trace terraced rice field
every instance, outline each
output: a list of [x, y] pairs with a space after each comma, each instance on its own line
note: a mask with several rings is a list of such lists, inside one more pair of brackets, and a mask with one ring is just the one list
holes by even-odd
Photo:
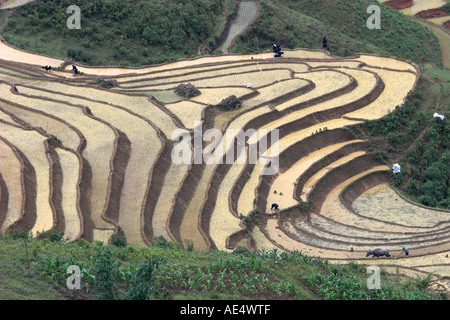
[[[421, 11], [426, 10], [432, 9], [439, 8], [446, 4], [446, 0], [413, 0], [412, 5], [410, 7], [398, 10], [405, 14], [410, 15], [414, 15]], [[388, 0], [377, 0], [380, 2], [385, 2]]]
[[81, 236], [81, 232], [82, 228], [81, 223], [81, 218], [79, 214], [77, 199], [78, 189], [79, 171], [73, 169], [80, 167], [79, 159], [74, 152], [68, 151], [63, 149], [59, 149], [56, 151], [61, 165], [61, 169], [63, 176], [62, 178], [63, 184], [61, 188], [62, 196], [62, 210], [64, 214], [64, 233], [67, 238], [71, 239], [75, 239]]
[[[414, 90], [419, 74], [413, 63], [391, 57], [370, 55], [336, 58], [323, 51], [298, 49], [286, 52], [284, 58], [274, 58], [272, 54], [206, 56], [139, 68], [93, 67], [79, 66], [84, 75], [74, 77], [68, 72], [42, 72], [41, 65], [49, 64], [49, 57], [28, 54], [2, 43], [0, 73], [0, 174], [1, 190], [0, 231], [22, 227], [34, 232], [52, 229], [64, 231], [66, 238], [108, 241], [112, 233], [123, 233], [130, 244], [149, 245], [159, 236], [203, 250], [214, 248], [230, 251], [241, 245], [256, 249], [298, 250], [337, 262], [374, 263], [364, 258], [367, 249], [384, 246], [393, 251], [394, 259], [381, 259], [376, 262], [406, 273], [433, 273], [437, 281], [448, 274], [448, 261], [441, 257], [450, 250], [449, 241], [450, 223], [448, 211], [420, 207], [400, 198], [387, 184], [392, 174], [389, 167], [367, 154], [365, 141], [355, 138], [347, 128], [369, 119], [378, 119], [392, 111]], [[194, 162], [194, 137], [201, 139], [203, 151], [212, 150], [217, 163]], [[202, 94], [186, 100], [172, 91], [179, 83], [194, 83]], [[216, 105], [233, 93], [243, 101], [242, 108], [229, 111]], [[199, 128], [204, 132], [215, 127], [227, 137], [210, 142], [194, 135]], [[188, 163], [175, 163], [172, 152], [187, 141]], [[91, 81], [96, 78], [117, 80], [118, 86], [111, 89], [98, 88]], [[307, 216], [301, 212], [298, 205], [308, 200], [312, 212]], [[402, 246], [410, 247], [411, 255], [407, 258], [396, 258]], [[262, 175], [267, 165], [279, 169], [267, 175]], [[271, 211], [271, 203], [279, 203], [281, 211]], [[181, 132], [188, 140], [171, 139]], [[239, 129], [245, 134], [245, 140], [238, 140]], [[201, 127], [193, 127], [197, 120]]]
[[[21, 171], [22, 167], [21, 158], [15, 153], [17, 152], [14, 146], [10, 145], [2, 138], [0, 141], [0, 147], [2, 151], [0, 154], [0, 166], [4, 187], [8, 192], [8, 202], [2, 204], [4, 210], [2, 210], [4, 216], [0, 219], [2, 223], [0, 231], [4, 232], [16, 221], [20, 218], [23, 200], [23, 191], [21, 187], [21, 181], [22, 175]], [[2, 194], [4, 191], [2, 188]]]
[[[50, 167], [50, 163], [46, 153], [45, 138], [36, 131], [32, 130], [25, 130], [21, 127], [13, 124], [3, 123], [1, 132], [2, 136], [19, 149], [29, 161], [35, 172], [36, 193], [35, 196], [35, 210], [40, 213], [34, 216], [34, 223], [31, 231], [35, 233], [51, 229], [54, 223], [53, 214], [54, 211], [50, 204], [49, 199], [51, 195], [50, 190], [50, 184], [53, 182], [49, 179]], [[30, 211], [26, 214], [32, 214]]]
[[427, 21], [431, 22], [438, 25], [443, 25], [445, 22], [450, 21], [450, 17], [448, 16], [442, 16], [444, 17], [439, 17], [427, 19]]
[[438, 8], [442, 7], [447, 2], [444, 0], [414, 0], [413, 2], [413, 6], [401, 10], [399, 10], [405, 14], [410, 15], [414, 15], [423, 10]]
[[2, 59], [7, 61], [23, 63], [32, 64], [43, 66], [48, 65], [59, 66], [65, 62], [63, 60], [55, 59], [50, 57], [39, 55], [35, 55], [10, 46], [4, 42], [0, 40], [0, 48]]

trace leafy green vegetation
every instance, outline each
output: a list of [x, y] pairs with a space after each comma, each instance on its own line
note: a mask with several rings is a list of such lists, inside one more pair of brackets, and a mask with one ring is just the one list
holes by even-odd
[[[378, 121], [367, 121], [354, 132], [358, 136], [370, 136], [369, 148], [380, 160], [386, 163], [393, 163], [398, 162], [402, 168], [402, 172], [393, 177], [392, 184], [412, 200], [427, 206], [450, 209], [449, 177], [450, 159], [449, 143], [450, 135], [450, 128], [448, 123], [450, 99], [450, 87], [448, 83], [448, 72], [437, 69], [423, 69], [430, 80], [423, 76], [419, 81], [416, 90], [406, 99], [404, 104], [393, 112]], [[442, 110], [436, 110], [436, 87], [440, 97], [439, 103]], [[433, 114], [438, 111], [444, 115], [445, 119], [434, 118]]]
[[[442, 66], [438, 41], [432, 33], [424, 28], [418, 23], [395, 10], [374, 0], [361, 0], [357, 1], [339, 0], [334, 1], [320, 0], [307, 0], [303, 1], [289, 0], [272, 1], [268, 0], [261, 0], [261, 13], [254, 23], [236, 42], [233, 52], [252, 52], [266, 50], [276, 43], [283, 47], [292, 48], [302, 47], [316, 49], [322, 49], [322, 40], [326, 35], [328, 42], [329, 50], [332, 55], [347, 56], [362, 52], [391, 55], [412, 60], [419, 64], [425, 59], [434, 63], [438, 66]], [[381, 9], [381, 29], [368, 29], [367, 24], [368, 15], [367, 8], [371, 5], [379, 5]]]
[[108, 246], [104, 246], [106, 247], [99, 248], [93, 257], [93, 277], [90, 278], [95, 279], [94, 286], [95, 284], [95, 289], [99, 294], [99, 299], [104, 300], [114, 300], [116, 296], [115, 291], [117, 288], [117, 273], [118, 269], [116, 261], [113, 259], [111, 251]]
[[[395, 299], [442, 299], [447, 297], [432, 294], [426, 290], [429, 279], [423, 278], [414, 279], [382, 271], [382, 289], [369, 290], [366, 285], [367, 275], [365, 266], [353, 263], [346, 265], [334, 265], [325, 260], [314, 259], [298, 251], [289, 253], [276, 250], [252, 252], [245, 248], [240, 247], [232, 253], [220, 251], [202, 252], [186, 248], [160, 237], [155, 240], [152, 247], [117, 246], [104, 244], [100, 242], [91, 243], [81, 240], [69, 243], [62, 241], [52, 241], [48, 238], [38, 239], [27, 235], [28, 258], [24, 247], [22, 233], [15, 232], [0, 236], [0, 298], [15, 298], [10, 289], [13, 285], [21, 290], [28, 299], [43, 297], [50, 299], [98, 299], [133, 300], [156, 299]], [[71, 264], [80, 268], [81, 290], [68, 290], [66, 285], [69, 275], [66, 270]]]
[[[201, 44], [206, 42], [213, 47], [218, 37], [209, 37], [214, 33], [218, 16], [223, 13], [224, 3], [228, 5], [228, 1], [204, 0], [186, 2], [179, 0], [166, 1], [162, 0], [143, 1], [97, 0], [88, 1], [84, 0], [40, 0], [19, 8], [12, 13], [1, 12], [0, 32], [7, 42], [20, 48], [61, 58], [69, 58], [78, 62], [94, 65], [139, 65], [159, 63], [183, 57], [196, 56]], [[70, 15], [65, 12], [70, 5], [79, 5], [81, 12], [81, 29], [68, 29], [65, 22]]]
[[[129, 245], [121, 235], [112, 237], [109, 245], [81, 240], [71, 243], [62, 242], [63, 234], [55, 231], [43, 233], [34, 238], [27, 233], [17, 231], [0, 237], [0, 299], [69, 298], [104, 299], [293, 299], [437, 299], [442, 298], [426, 291], [428, 278], [409, 279], [384, 272], [382, 289], [368, 290], [365, 284], [367, 276], [364, 266], [353, 264], [342, 266], [309, 257], [301, 252], [286, 253], [275, 250], [252, 252], [240, 247], [234, 254], [219, 251], [205, 252], [195, 251], [191, 243], [186, 248], [158, 237], [150, 248], [139, 248]], [[0, 32], [9, 43], [28, 50], [93, 65], [138, 65], [158, 63], [174, 59], [195, 56], [200, 52], [210, 53], [223, 30], [226, 17], [232, 14], [234, 1], [203, 0], [192, 2], [178, 0], [130, 1], [41, 0], [11, 12], [0, 12]], [[438, 43], [435, 37], [420, 25], [383, 5], [383, 30], [369, 30], [365, 25], [368, 15], [365, 10], [369, 4], [380, 4], [374, 1], [327, 1], [261, 0], [261, 16], [235, 44], [234, 52], [265, 51], [275, 42], [287, 48], [302, 47], [320, 49], [322, 36], [328, 37], [331, 54], [345, 56], [360, 52], [382, 53], [410, 59], [420, 64], [424, 59], [441, 66]], [[450, 103], [449, 72], [441, 69], [424, 70], [430, 78], [436, 79], [446, 120], [432, 119], [436, 101], [434, 83], [422, 77], [414, 93], [392, 113], [377, 121], [369, 121], [353, 129], [359, 136], [370, 137], [369, 149], [385, 162], [400, 162], [403, 172], [393, 178], [394, 185], [414, 200], [426, 205], [449, 208], [449, 194], [448, 107]], [[74, 4], [80, 6], [83, 15], [81, 31], [66, 29], [66, 7]], [[82, 290], [68, 291], [66, 287], [68, 265], [76, 265], [81, 269]], [[92, 84], [108, 88], [116, 86], [111, 80], [94, 79]], [[170, 101], [178, 99], [173, 91], [160, 91], [159, 95]], [[300, 211], [306, 215], [309, 210], [309, 203], [300, 201]], [[242, 222], [248, 227], [256, 216], [252, 215]]]
[[440, 8], [447, 13], [448, 16], [450, 13], [450, 3], [447, 3]]
[[[327, 275], [319, 273], [300, 277], [305, 280], [314, 288], [318, 291], [319, 296], [327, 300], [397, 300], [401, 299], [412, 300], [423, 300], [434, 299], [435, 297], [421, 291], [418, 287], [423, 286], [422, 285], [411, 286], [411, 284], [405, 284], [398, 288], [391, 288], [393, 287], [383, 285], [380, 289], [369, 291], [364, 289], [364, 285], [355, 275], [349, 275], [339, 276], [334, 273]], [[424, 281], [426, 284], [431, 279], [427, 277], [417, 282]]]
[[450, 132], [450, 128], [447, 121], [443, 121], [438, 118], [434, 118], [431, 122], [426, 134], [417, 142], [407, 155], [410, 166], [410, 172], [411, 178], [408, 179], [407, 188], [409, 195], [417, 199], [421, 203], [428, 206], [436, 206], [450, 210], [449, 175], [450, 177], [450, 150], [448, 150]]
[[[92, 65], [124, 65], [135, 66], [160, 63], [180, 58], [192, 57], [201, 54], [213, 54], [228, 17], [232, 15], [236, 7], [236, 0], [165, 1], [161, 0], [145, 1], [95, 0], [91, 1], [79, 0], [41, 0], [9, 12], [0, 12], [0, 32], [7, 42], [22, 49]], [[427, 60], [441, 66], [439, 44], [435, 36], [420, 24], [385, 5], [374, 0], [304, 1], [282, 0], [278, 1], [262, 0], [259, 17], [235, 43], [232, 52], [259, 52], [269, 50], [274, 42], [286, 48], [300, 47], [322, 49], [322, 38], [326, 35], [331, 55], [346, 56], [361, 52], [385, 54], [413, 60], [417, 63]], [[372, 4], [380, 5], [382, 12], [382, 30], [368, 29], [366, 23], [368, 18], [367, 7]], [[68, 29], [66, 25], [67, 17], [66, 10], [69, 5], [79, 5], [82, 14], [81, 29]]]

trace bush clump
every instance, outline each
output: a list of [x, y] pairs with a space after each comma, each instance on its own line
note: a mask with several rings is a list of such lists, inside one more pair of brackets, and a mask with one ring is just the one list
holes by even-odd
[[117, 87], [118, 85], [118, 81], [114, 79], [110, 80], [99, 79], [99, 78], [91, 81], [92, 84], [97, 85], [98, 85], [103, 88], [110, 88]]
[[193, 84], [189, 83], [187, 84], [181, 84], [176, 87], [175, 92], [177, 94], [183, 97], [188, 98], [194, 97], [200, 95], [201, 93]]
[[120, 247], [125, 247], [127, 246], [127, 242], [126, 238], [123, 234], [117, 233], [113, 234], [112, 234], [110, 238], [110, 243], [115, 246]]
[[224, 107], [229, 110], [234, 110], [242, 107], [242, 102], [234, 95], [232, 95], [227, 98], [223, 99], [219, 104], [219, 106]]
[[50, 230], [41, 232], [38, 231], [36, 237], [39, 240], [47, 239], [51, 241], [52, 242], [59, 242], [63, 241], [64, 234], [63, 232], [59, 232], [53, 229]]

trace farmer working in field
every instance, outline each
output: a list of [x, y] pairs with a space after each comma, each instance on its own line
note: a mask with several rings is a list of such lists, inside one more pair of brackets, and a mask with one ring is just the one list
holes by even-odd
[[271, 210], [275, 210], [273, 209], [278, 210], [279, 210], [279, 205], [277, 203], [273, 203], [271, 207]]
[[405, 247], [403, 247], [400, 254], [405, 253], [406, 256], [410, 255], [409, 254], [409, 250]]
[[274, 44], [273, 46], [273, 50], [275, 54], [275, 57], [281, 57], [282, 54], [284, 54], [284, 52], [281, 52], [281, 48], [278, 45]]

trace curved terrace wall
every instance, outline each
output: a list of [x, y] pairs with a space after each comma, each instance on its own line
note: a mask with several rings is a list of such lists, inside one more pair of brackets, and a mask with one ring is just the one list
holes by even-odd
[[391, 0], [389, 1], [385, 1], [384, 3], [394, 9], [400, 10], [403, 9], [413, 6], [414, 1], [412, 0]]
[[311, 191], [309, 199], [310, 199], [311, 208], [313, 211], [320, 212], [321, 206], [327, 195], [334, 187], [343, 182], [349, 178], [369, 168], [374, 167], [381, 164], [373, 155], [368, 154], [356, 158], [345, 164], [329, 172], [316, 184], [315, 188]]
[[14, 222], [7, 230], [17, 229], [18, 230], [25, 229], [23, 230], [31, 231], [36, 221], [37, 214], [36, 211], [36, 195], [37, 189], [36, 174], [34, 169], [30, 162], [24, 154], [11, 143], [0, 135], [0, 139], [11, 148], [21, 164], [21, 183], [23, 199], [22, 204], [22, 208], [19, 219]]
[[[141, 81], [153, 80], [164, 81], [172, 85], [196, 75], [206, 80], [210, 79], [218, 83], [218, 75], [236, 66], [239, 61], [248, 65], [259, 65], [268, 70], [286, 70], [286, 79], [279, 80], [280, 85], [288, 79], [300, 77], [302, 68], [298, 69], [293, 64], [303, 65], [309, 61], [322, 61], [314, 57], [330, 56], [316, 50], [300, 50], [290, 52], [290, 57], [285, 59], [267, 60], [270, 55], [225, 55], [221, 57], [201, 57], [148, 67], [136, 68], [120, 68], [125, 71], [123, 75], [114, 74], [114, 67], [102, 69], [89, 67], [89, 72], [108, 70], [102, 76], [109, 79], [123, 79], [122, 83], [137, 84]], [[243, 110], [225, 121], [223, 117], [218, 123], [215, 118], [223, 112], [213, 105], [205, 104], [202, 115], [204, 130], [220, 124], [222, 133], [237, 119], [247, 113], [258, 108], [266, 108], [267, 112], [257, 114], [241, 127], [244, 131], [250, 128], [260, 128], [295, 112], [338, 97], [354, 90], [360, 84], [345, 73], [345, 68], [339, 69], [334, 63], [341, 61], [346, 64], [350, 59], [328, 59], [333, 62], [333, 67], [319, 63], [314, 70], [309, 68], [310, 72], [319, 72], [326, 70], [341, 73], [349, 78], [349, 82], [339, 89], [300, 103], [290, 105], [285, 103], [315, 89], [315, 84], [310, 80], [307, 85], [282, 94]], [[200, 181], [211, 176], [210, 184], [201, 207], [198, 225], [200, 231], [211, 248], [215, 245], [209, 235], [210, 216], [215, 208], [221, 183], [232, 165], [218, 165], [210, 176], [211, 169], [204, 175], [205, 166], [191, 164], [174, 198], [167, 200], [172, 201], [172, 208], [167, 221], [167, 232], [173, 241], [184, 242], [180, 230], [185, 214]], [[156, 202], [160, 200], [160, 188], [171, 165], [170, 152], [174, 144], [166, 137], [171, 130], [158, 133], [162, 146], [153, 165], [149, 176], [141, 213], [141, 229], [142, 237], [149, 246], [153, 240], [152, 220]], [[363, 107], [376, 99], [384, 89], [384, 81], [376, 75], [376, 70], [371, 70], [376, 80], [376, 86], [371, 89], [370, 93], [359, 99], [327, 110], [322, 110], [285, 123], [279, 120], [280, 138], [286, 137], [302, 128], [306, 128], [333, 119], [337, 119], [352, 111]], [[115, 150], [110, 164], [111, 172], [108, 197], [117, 199], [109, 199], [103, 218], [115, 224], [116, 232], [120, 232], [118, 220], [120, 189], [124, 182], [126, 164], [125, 157], [129, 157], [130, 141], [124, 132], [116, 128]], [[254, 167], [247, 164], [233, 185], [228, 201], [232, 214], [238, 215], [236, 205], [240, 192]], [[92, 87], [88, 82], [91, 76], [64, 79], [65, 72], [51, 74], [42, 74], [40, 70], [36, 69], [41, 79], [45, 79], [47, 88], [51, 81], [65, 83], [71, 82], [80, 88]], [[294, 144], [283, 153], [280, 170], [286, 170], [301, 157]], [[227, 240], [227, 246], [233, 246], [245, 240], [248, 246], [253, 247], [255, 243], [244, 229], [230, 236]], [[260, 206], [271, 183], [264, 176], [258, 184], [258, 196], [256, 207]], [[85, 164], [80, 170], [80, 176], [86, 177], [79, 184], [80, 188], [89, 188], [89, 173], [92, 169], [86, 159], [79, 159]], [[175, 123], [175, 127], [184, 128], [179, 119], [162, 104], [150, 97], [148, 98]], [[90, 217], [88, 193], [80, 193], [80, 206], [87, 206], [79, 212]], [[250, 99], [257, 98], [259, 88], [252, 88], [241, 98]], [[105, 89], [104, 92], [115, 92], [123, 94], [131, 93], [126, 88]], [[217, 69], [212, 77], [205, 77], [208, 67]], [[317, 149], [319, 135], [315, 135], [311, 141]], [[24, 66], [17, 61], [13, 66], [19, 70]], [[284, 103], [288, 108], [277, 110], [275, 107]], [[51, 90], [39, 89], [51, 96]], [[248, 73], [237, 72], [236, 76], [244, 76]], [[357, 61], [355, 56], [355, 63], [360, 67], [365, 65]], [[63, 87], [68, 98], [72, 94]], [[82, 219], [83, 223], [93, 223], [88, 219]], [[158, 75], [157, 71], [165, 71], [164, 75]], [[231, 147], [236, 150], [236, 140]], [[55, 202], [58, 202], [59, 195], [55, 195]], [[271, 68], [270, 63], [274, 63], [275, 68]], [[55, 176], [59, 173], [55, 166]], [[229, 61], [236, 65], [228, 66]], [[261, 88], [272, 84], [265, 83]], [[158, 88], [150, 85], [148, 89]], [[177, 70], [172, 75], [170, 70]], [[86, 99], [87, 103], [95, 100]], [[339, 152], [333, 155], [338, 158]], [[107, 103], [115, 104], [112, 100]], [[59, 183], [55, 178], [55, 185]]]

